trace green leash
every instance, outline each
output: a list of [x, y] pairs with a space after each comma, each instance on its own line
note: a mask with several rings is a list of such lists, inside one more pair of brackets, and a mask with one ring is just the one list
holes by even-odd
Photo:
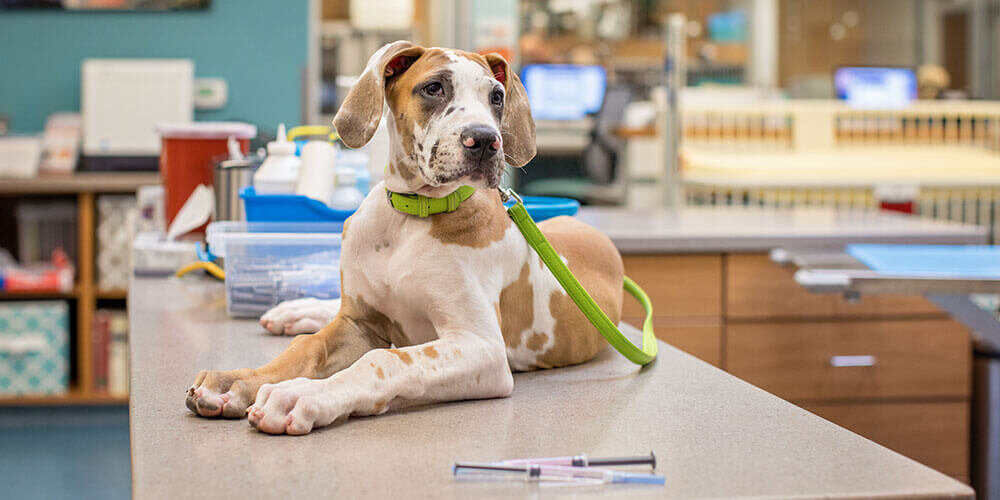
[[508, 214], [530, 245], [535, 250], [547, 267], [580, 310], [608, 342], [625, 357], [636, 364], [645, 365], [654, 360], [659, 350], [652, 323], [653, 311], [650, 299], [638, 285], [628, 277], [624, 276], [624, 289], [641, 303], [646, 313], [642, 328], [643, 333], [641, 349], [633, 344], [617, 327], [603, 311], [579, 282], [542, 233], [528, 213], [521, 198], [513, 191], [509, 189], [501, 192], [505, 202], [512, 197], [516, 202], [506, 210]]
[[[525, 238], [579, 309], [611, 345], [630, 361], [644, 366], [656, 358], [658, 347], [652, 323], [653, 314], [651, 301], [644, 291], [630, 278], [624, 276], [624, 289], [639, 301], [646, 313], [642, 328], [642, 347], [637, 347], [621, 332], [582, 286], [545, 237], [528, 213], [521, 198], [512, 190], [500, 191], [504, 202], [514, 198], [515, 203], [506, 211]], [[470, 186], [463, 186], [454, 192], [442, 198], [430, 198], [422, 195], [397, 193], [387, 190], [388, 203], [400, 212], [421, 217], [453, 211], [476, 190]]]

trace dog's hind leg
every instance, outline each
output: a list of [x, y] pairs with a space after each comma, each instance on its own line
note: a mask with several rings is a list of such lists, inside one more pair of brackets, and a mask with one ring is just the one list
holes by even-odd
[[194, 383], [187, 392], [186, 405], [193, 412], [204, 417], [243, 417], [261, 385], [300, 377], [313, 378], [325, 378], [349, 366], [371, 349], [389, 346], [386, 342], [371, 334], [371, 330], [364, 328], [346, 311], [342, 310], [332, 322], [317, 333], [297, 336], [284, 352], [270, 362], [256, 369], [243, 369], [224, 371], [205, 370], [198, 373]]

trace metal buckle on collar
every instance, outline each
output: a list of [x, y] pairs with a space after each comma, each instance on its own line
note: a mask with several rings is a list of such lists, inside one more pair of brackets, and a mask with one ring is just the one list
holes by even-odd
[[399, 209], [393, 204], [393, 196], [396, 195], [405, 197], [411, 199], [416, 200], [418, 195], [415, 193], [402, 193], [394, 192], [390, 190], [386, 189], [386, 193], [388, 202], [391, 207], [395, 209]]

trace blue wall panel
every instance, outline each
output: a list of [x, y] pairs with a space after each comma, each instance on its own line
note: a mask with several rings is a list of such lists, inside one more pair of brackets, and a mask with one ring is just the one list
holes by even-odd
[[80, 66], [83, 59], [92, 57], [189, 58], [195, 60], [195, 77], [223, 77], [229, 85], [229, 101], [224, 109], [196, 112], [196, 120], [244, 120], [272, 130], [279, 121], [297, 125], [301, 117], [302, 81], [307, 58], [308, 0], [214, 0], [207, 10], [168, 12], [77, 12], [34, 10], [0, 10], [0, 113], [10, 116], [13, 130], [20, 132], [41, 131], [48, 114], [58, 111], [80, 110]]

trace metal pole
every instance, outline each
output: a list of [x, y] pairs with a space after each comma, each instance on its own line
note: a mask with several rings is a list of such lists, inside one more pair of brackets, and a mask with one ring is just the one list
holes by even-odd
[[679, 157], [682, 127], [679, 100], [679, 93], [686, 85], [686, 17], [682, 14], [670, 14], [666, 24], [666, 39], [665, 82], [667, 102], [665, 133], [665, 185], [664, 204], [668, 207], [673, 207], [679, 204], [681, 183], [679, 168]]

